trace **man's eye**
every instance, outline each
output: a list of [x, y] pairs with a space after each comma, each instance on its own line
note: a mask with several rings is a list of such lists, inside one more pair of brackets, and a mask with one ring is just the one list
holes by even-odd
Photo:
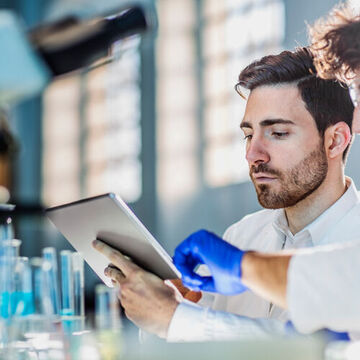
[[273, 132], [272, 135], [276, 138], [284, 138], [290, 134], [287, 132]]
[[244, 140], [250, 140], [252, 137], [252, 135], [245, 135], [244, 138]]

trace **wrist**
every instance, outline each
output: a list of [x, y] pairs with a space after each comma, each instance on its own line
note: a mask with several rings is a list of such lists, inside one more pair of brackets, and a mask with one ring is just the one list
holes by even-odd
[[251, 282], [251, 278], [253, 277], [254, 270], [257, 269], [255, 265], [257, 256], [256, 257], [256, 252], [250, 251], [248, 251], [244, 253], [241, 264], [240, 265], [241, 278], [243, 283], [248, 288]]
[[242, 263], [242, 280], [243, 284], [257, 294], [266, 299], [284, 308], [286, 308], [287, 273], [291, 256], [290, 254], [266, 254], [255, 252], [247, 252], [244, 256]]
[[158, 330], [157, 332], [156, 332], [158, 336], [164, 339], [167, 339], [169, 328], [174, 315], [176, 310], [178, 307], [180, 303], [176, 300], [175, 300], [170, 303], [169, 303], [167, 307], [162, 310], [164, 310], [164, 314], [163, 318], [164, 320], [162, 325]]

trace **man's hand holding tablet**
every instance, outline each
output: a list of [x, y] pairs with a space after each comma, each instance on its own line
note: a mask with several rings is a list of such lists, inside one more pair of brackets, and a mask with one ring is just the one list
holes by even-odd
[[92, 245], [95, 249], [108, 258], [111, 263], [104, 271], [106, 276], [110, 278], [114, 284], [119, 286], [119, 299], [125, 311], [126, 316], [138, 326], [146, 331], [156, 334], [162, 338], [166, 338], [169, 325], [172, 317], [180, 301], [177, 292], [173, 288], [166, 285], [164, 281], [157, 276], [144, 270], [116, 250], [99, 240], [93, 240]]

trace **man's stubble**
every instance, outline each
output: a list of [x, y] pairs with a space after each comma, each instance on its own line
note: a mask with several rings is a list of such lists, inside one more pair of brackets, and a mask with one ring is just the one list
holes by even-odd
[[[250, 170], [250, 176], [255, 186], [259, 203], [265, 208], [273, 209], [284, 208], [293, 206], [310, 195], [322, 184], [326, 177], [328, 169], [328, 163], [324, 147], [323, 141], [321, 140], [318, 148], [314, 150], [296, 165], [292, 168], [284, 172], [270, 168], [267, 164], [263, 163], [256, 167], [253, 166]], [[261, 184], [257, 185], [252, 175], [260, 172], [274, 175], [278, 178], [275, 181], [281, 182], [280, 190], [275, 191], [270, 184]]]

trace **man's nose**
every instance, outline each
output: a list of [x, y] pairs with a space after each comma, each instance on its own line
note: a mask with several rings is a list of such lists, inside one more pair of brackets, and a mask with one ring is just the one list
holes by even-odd
[[270, 161], [270, 157], [268, 152], [265, 146], [261, 140], [261, 139], [253, 137], [247, 146], [246, 153], [246, 160], [248, 161], [249, 165], [258, 165], [261, 163], [266, 163]]

